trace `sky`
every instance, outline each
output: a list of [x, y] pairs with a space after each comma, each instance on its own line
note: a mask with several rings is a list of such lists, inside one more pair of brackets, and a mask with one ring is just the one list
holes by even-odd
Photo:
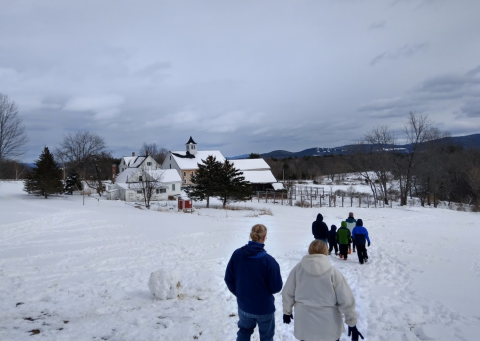
[[0, 90], [18, 105], [29, 139], [23, 161], [30, 162], [37, 158], [45, 145], [53, 150], [67, 133], [85, 130], [101, 135], [115, 158], [138, 152], [143, 143], [154, 143], [169, 150], [182, 150], [191, 135], [201, 150], [219, 150], [226, 156], [267, 152], [280, 149], [294, 152], [315, 147], [334, 147], [353, 143], [376, 126], [387, 125], [400, 138], [409, 111], [427, 115], [437, 128], [456, 136], [480, 133], [480, 19], [480, 2], [476, 0], [315, 0], [283, 1], [276, 0], [214, 1], [87, 0], [77, 1], [51, 0], [0, 0]]

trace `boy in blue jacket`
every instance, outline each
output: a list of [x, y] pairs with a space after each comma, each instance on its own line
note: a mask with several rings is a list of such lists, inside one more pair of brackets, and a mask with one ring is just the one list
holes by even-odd
[[367, 241], [370, 248], [370, 241], [367, 229], [363, 226], [363, 222], [361, 218], [356, 221], [356, 226], [354, 227], [352, 232], [352, 236], [355, 241], [355, 243], [357, 250], [358, 258], [361, 265], [368, 261], [368, 256], [365, 243], [366, 245]]
[[264, 225], [258, 224], [252, 227], [250, 235], [251, 241], [246, 245], [234, 251], [228, 264], [225, 274], [225, 282], [228, 288], [237, 298], [239, 320], [238, 324], [237, 341], [248, 341], [253, 333], [257, 323], [261, 341], [272, 341], [275, 330], [275, 307], [273, 294], [280, 292], [282, 288], [283, 284], [279, 266], [275, 259], [264, 250], [264, 245], [267, 233], [267, 229]]

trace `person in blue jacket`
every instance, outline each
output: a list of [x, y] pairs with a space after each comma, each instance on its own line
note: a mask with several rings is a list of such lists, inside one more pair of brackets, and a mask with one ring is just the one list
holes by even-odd
[[252, 227], [250, 235], [251, 241], [246, 245], [234, 251], [227, 266], [224, 280], [229, 290], [237, 299], [239, 320], [238, 323], [237, 341], [241, 341], [250, 340], [256, 326], [258, 324], [260, 339], [262, 341], [272, 341], [275, 331], [275, 307], [273, 294], [280, 292], [282, 288], [283, 284], [279, 265], [273, 257], [264, 250], [264, 246], [267, 235], [267, 228], [261, 224], [257, 224]]
[[368, 247], [370, 247], [370, 241], [367, 229], [363, 226], [363, 222], [361, 218], [356, 221], [356, 226], [354, 227], [352, 232], [352, 236], [355, 241], [355, 244], [357, 248], [357, 253], [360, 264], [363, 264], [368, 261], [368, 256], [365, 244], [368, 242]]

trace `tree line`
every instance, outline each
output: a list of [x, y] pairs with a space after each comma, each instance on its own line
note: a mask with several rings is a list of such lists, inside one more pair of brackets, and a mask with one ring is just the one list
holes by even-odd
[[356, 144], [352, 145], [345, 155], [278, 159], [272, 158], [265, 159], [278, 180], [312, 180], [316, 182], [322, 177], [328, 177], [332, 182], [338, 181], [348, 173], [355, 173], [370, 187], [374, 198], [389, 203], [390, 198], [398, 196], [401, 205], [406, 205], [409, 197], [418, 198], [422, 206], [429, 205], [436, 207], [440, 201], [463, 203], [473, 205], [476, 209], [480, 209], [480, 149], [465, 149], [461, 146], [453, 144], [449, 137], [449, 133], [440, 131], [426, 115], [410, 112], [404, 124], [402, 140], [411, 146], [411, 151], [397, 150], [394, 146], [398, 144], [396, 134], [387, 126], [377, 126], [363, 136]]

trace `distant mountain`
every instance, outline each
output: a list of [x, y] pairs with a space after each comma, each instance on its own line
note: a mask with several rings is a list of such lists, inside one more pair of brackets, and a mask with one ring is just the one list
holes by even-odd
[[[311, 156], [341, 155], [348, 155], [355, 147], [355, 145], [345, 145], [345, 146], [330, 148], [325, 148], [319, 147], [306, 149], [298, 152], [291, 152], [283, 150], [277, 150], [259, 155], [263, 158], [269, 158], [273, 157], [278, 158], [298, 157]], [[473, 149], [480, 148], [480, 134], [473, 134], [473, 135], [443, 138], [439, 140], [451, 145], [461, 146], [466, 149]], [[404, 145], [397, 145], [391, 146], [399, 152], [407, 153], [412, 151], [411, 144], [406, 144]], [[238, 155], [226, 159], [237, 159], [248, 158], [249, 154]]]

